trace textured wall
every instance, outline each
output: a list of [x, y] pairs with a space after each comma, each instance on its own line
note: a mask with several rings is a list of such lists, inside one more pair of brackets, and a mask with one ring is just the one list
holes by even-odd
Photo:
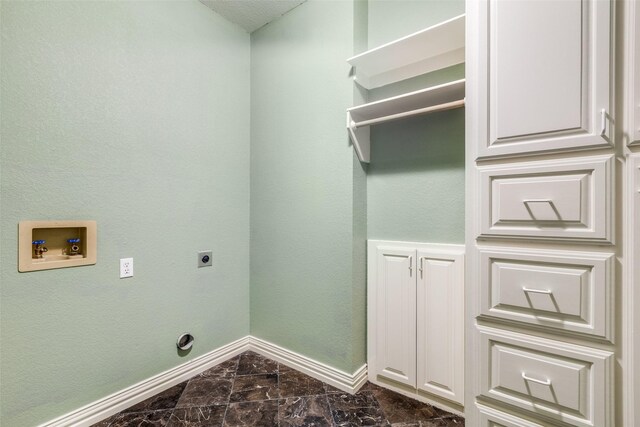
[[[371, 136], [371, 162], [368, 168], [367, 181], [367, 227], [369, 239], [378, 239], [446, 243], [464, 243], [464, 109], [457, 109], [388, 123], [372, 127]], [[368, 29], [369, 49], [423, 29], [442, 21], [464, 13], [464, 0], [370, 0]], [[370, 91], [368, 95], [371, 101], [459, 79], [464, 77], [464, 65], [458, 65], [409, 80]]]
[[421, 30], [458, 15], [465, 13], [465, 0], [368, 0], [369, 6], [369, 29], [368, 38], [370, 48], [384, 44]]
[[353, 54], [354, 24], [354, 5], [352, 1], [330, 1], [310, 0], [281, 18], [252, 34], [251, 71], [252, 108], [251, 185], [251, 330], [252, 334], [350, 373], [364, 363], [364, 284], [365, 176], [354, 156], [345, 127], [345, 111], [353, 102], [352, 84], [346, 59]]
[[[1, 343], [1, 425], [9, 427], [34, 426], [249, 334], [249, 36], [196, 1], [107, 2], [26, 2], [2, 1], [1, 116]], [[93, 266], [26, 273], [17, 273], [17, 223], [27, 219], [97, 219], [98, 228], [98, 262]], [[187, 329], [197, 337], [193, 351], [185, 357], [177, 356], [175, 338]], [[118, 279], [118, 258], [134, 257], [135, 278]], [[214, 268], [197, 269], [195, 252], [204, 249], [213, 249]]]

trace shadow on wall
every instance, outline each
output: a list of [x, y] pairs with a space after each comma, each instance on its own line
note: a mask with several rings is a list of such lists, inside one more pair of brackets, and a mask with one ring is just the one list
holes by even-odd
[[391, 122], [372, 127], [371, 132], [371, 162], [368, 168], [368, 175], [395, 173], [398, 172], [407, 173], [441, 169], [464, 169], [465, 155], [465, 111], [463, 107], [454, 110], [450, 110]]

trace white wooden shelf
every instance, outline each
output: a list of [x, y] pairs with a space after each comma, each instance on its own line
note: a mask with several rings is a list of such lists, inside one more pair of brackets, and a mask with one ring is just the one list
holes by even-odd
[[465, 14], [451, 19], [348, 59], [349, 64], [355, 67], [355, 80], [362, 86], [368, 89], [379, 87], [464, 62], [465, 58]]
[[465, 94], [465, 79], [456, 81], [394, 97], [350, 108], [347, 111], [347, 125], [353, 145], [361, 162], [370, 163], [370, 126], [381, 123], [417, 115], [463, 107]]

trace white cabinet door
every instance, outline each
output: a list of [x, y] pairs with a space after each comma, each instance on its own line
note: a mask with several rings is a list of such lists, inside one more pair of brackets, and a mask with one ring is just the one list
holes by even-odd
[[610, 0], [522, 0], [518, 1], [498, 0], [481, 1], [478, 65], [478, 95], [487, 101], [487, 106], [479, 111], [479, 158], [494, 156], [506, 156], [528, 153], [603, 147], [610, 145], [610, 64]]
[[464, 296], [464, 257], [462, 252], [448, 254], [441, 251], [418, 250], [417, 255], [418, 268], [417, 285], [417, 313], [418, 389], [458, 403], [462, 405], [464, 400], [463, 390], [464, 386]]
[[377, 339], [376, 352], [376, 374], [397, 382], [415, 387], [416, 381], [416, 296], [415, 273], [415, 250], [390, 247], [377, 247], [377, 280], [376, 335]]

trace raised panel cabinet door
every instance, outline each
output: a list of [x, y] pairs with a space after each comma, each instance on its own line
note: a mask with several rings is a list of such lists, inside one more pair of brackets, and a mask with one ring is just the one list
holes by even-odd
[[417, 349], [418, 389], [462, 405], [464, 401], [464, 258], [463, 253], [453, 253], [449, 254], [435, 251], [418, 250], [417, 255]]
[[386, 247], [377, 247], [377, 267], [376, 348], [376, 374], [397, 382], [415, 387], [416, 383], [416, 305], [415, 250]]
[[604, 147], [611, 145], [610, 134], [610, 25], [611, 5], [609, 0], [518, 0], [489, 0], [481, 2], [478, 85], [480, 99], [487, 99], [487, 110], [480, 112], [479, 157], [505, 156], [529, 153]]

